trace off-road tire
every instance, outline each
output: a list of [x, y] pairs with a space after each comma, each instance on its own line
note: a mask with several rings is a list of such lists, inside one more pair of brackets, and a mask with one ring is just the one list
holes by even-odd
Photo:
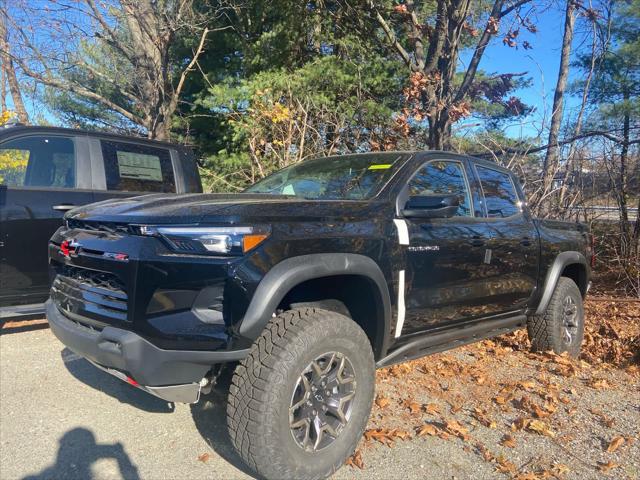
[[[578, 357], [584, 335], [584, 311], [581, 293], [574, 281], [566, 277], [560, 277], [557, 283], [552, 298], [543, 314], [528, 316], [527, 326], [528, 334], [533, 351], [547, 351], [551, 350], [558, 354], [566, 352], [573, 357]], [[565, 324], [565, 317], [564, 313], [567, 304], [571, 304], [575, 305], [576, 313], [574, 322], [576, 326], [569, 328]], [[569, 341], [567, 335], [570, 329], [572, 333]]]
[[[227, 409], [227, 421], [231, 441], [241, 458], [261, 479], [323, 479], [334, 473], [354, 451], [364, 431], [372, 406], [375, 384], [375, 364], [370, 342], [362, 329], [348, 317], [331, 311], [314, 308], [301, 308], [287, 311], [273, 318], [253, 345], [248, 356], [236, 367], [230, 388]], [[318, 356], [329, 351], [347, 356], [353, 368], [356, 385], [348, 422], [332, 443], [318, 451], [307, 451], [298, 444], [290, 427], [289, 411], [293, 393], [304, 368]]]

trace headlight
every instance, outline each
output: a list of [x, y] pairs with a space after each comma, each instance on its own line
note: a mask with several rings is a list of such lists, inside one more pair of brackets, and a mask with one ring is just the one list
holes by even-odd
[[166, 240], [173, 249], [181, 253], [204, 254], [240, 255], [246, 253], [256, 247], [270, 235], [270, 228], [266, 226], [205, 227], [174, 227], [152, 226], [142, 226], [139, 231], [144, 235], [160, 236]]

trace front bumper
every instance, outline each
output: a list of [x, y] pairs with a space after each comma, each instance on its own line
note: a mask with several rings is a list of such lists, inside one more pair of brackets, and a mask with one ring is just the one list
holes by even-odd
[[248, 354], [248, 350], [218, 351], [168, 350], [160, 349], [136, 333], [110, 326], [96, 330], [74, 321], [62, 314], [50, 299], [46, 304], [46, 315], [52, 331], [60, 341], [70, 349], [100, 367], [137, 387], [168, 401], [184, 403], [194, 403], [198, 400], [201, 380], [214, 364], [241, 360]]

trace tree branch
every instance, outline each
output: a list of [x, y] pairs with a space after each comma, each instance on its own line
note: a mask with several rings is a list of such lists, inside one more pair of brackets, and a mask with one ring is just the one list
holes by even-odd
[[395, 34], [389, 25], [379, 12], [373, 1], [369, 0], [369, 5], [371, 9], [375, 14], [376, 20], [383, 30], [389, 41], [396, 50], [408, 67], [415, 71], [418, 70], [418, 66], [412, 60], [409, 54], [403, 46], [398, 41]]
[[[629, 145], [640, 144], [640, 138], [626, 141], [621, 137], [616, 136], [608, 131], [602, 130], [595, 130], [591, 131], [588, 131], [557, 142], [554, 146], [559, 146], [566, 145], [581, 139], [596, 137], [602, 137], [612, 141], [618, 144], [624, 144]], [[552, 146], [550, 143], [542, 146], [530, 148], [522, 148], [500, 147], [503, 154], [523, 154], [521, 155], [531, 154], [546, 150]], [[480, 153], [476, 156], [486, 156], [486, 153]]]

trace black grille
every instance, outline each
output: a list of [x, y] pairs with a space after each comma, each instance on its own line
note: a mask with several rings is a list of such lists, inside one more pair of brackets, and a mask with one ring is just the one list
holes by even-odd
[[127, 321], [127, 304], [128, 298], [123, 284], [114, 274], [70, 266], [61, 266], [54, 280], [51, 291], [51, 297], [61, 311], [68, 314], [68, 318], [90, 318], [98, 320], [108, 320]]
[[75, 229], [104, 232], [114, 234], [136, 234], [139, 227], [131, 226], [127, 224], [112, 222], [105, 222], [87, 221], [75, 219], [67, 219], [66, 222], [68, 228]]

